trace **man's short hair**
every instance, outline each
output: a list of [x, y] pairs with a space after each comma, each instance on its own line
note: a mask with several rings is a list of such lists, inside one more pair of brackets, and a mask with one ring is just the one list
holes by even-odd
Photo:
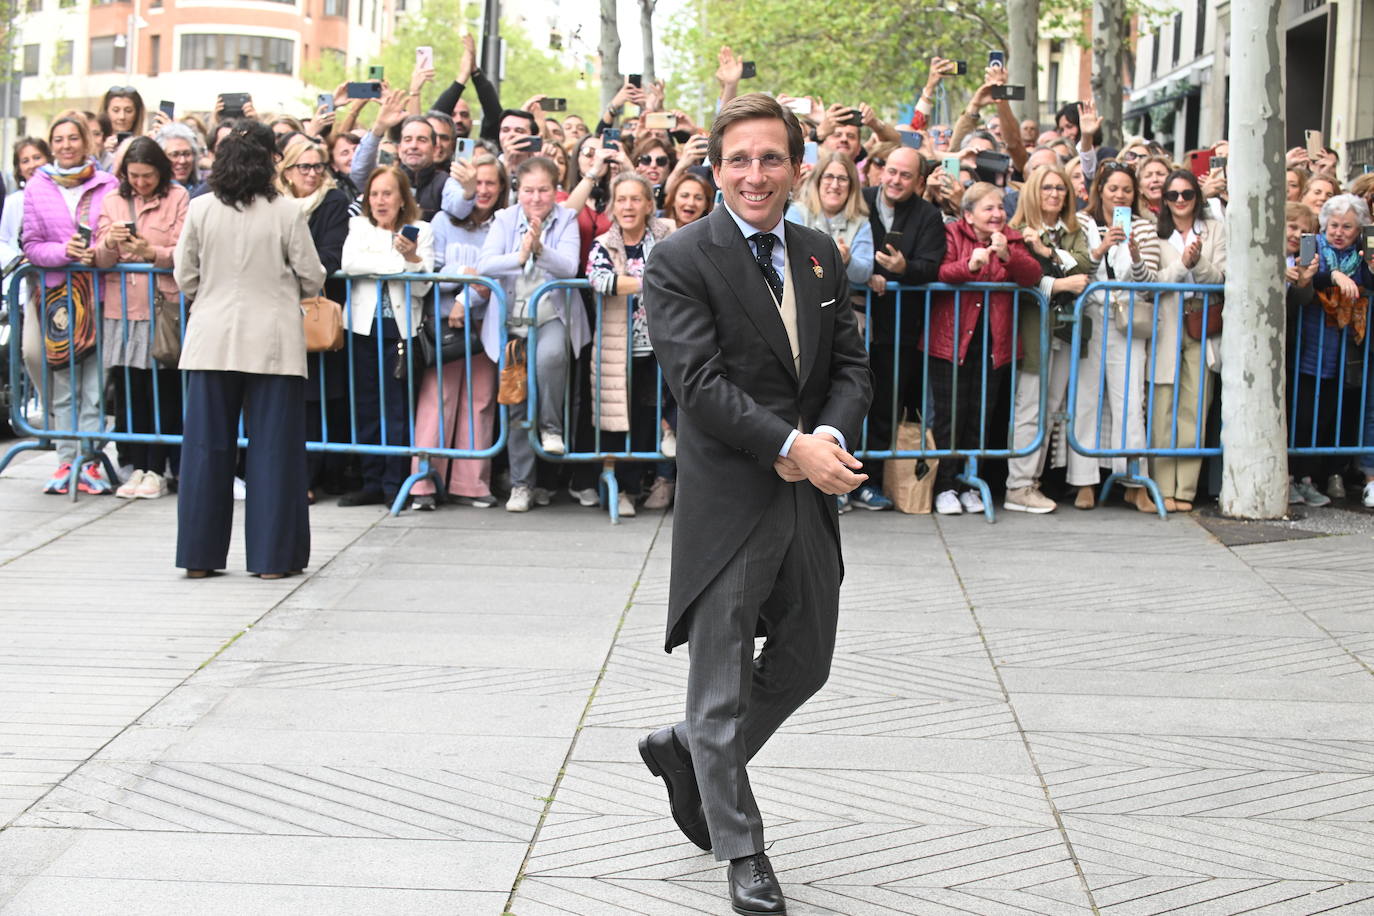
[[538, 126], [534, 115], [527, 111], [512, 109], [506, 109], [502, 111], [498, 121], [498, 126], [508, 118], [515, 117], [527, 121], [531, 135], [538, 134]]
[[736, 97], [724, 105], [715, 117], [709, 138], [707, 155], [708, 161], [718, 166], [722, 159], [723, 136], [728, 127], [745, 120], [776, 118], [784, 123], [788, 139], [788, 154], [794, 164], [800, 164], [804, 154], [804, 139], [802, 129], [794, 113], [772, 97], [762, 93], [750, 93]]
[[424, 116], [427, 121], [437, 120], [448, 128], [451, 134], [455, 129], [455, 124], [451, 116], [440, 111], [434, 110], [429, 110]]

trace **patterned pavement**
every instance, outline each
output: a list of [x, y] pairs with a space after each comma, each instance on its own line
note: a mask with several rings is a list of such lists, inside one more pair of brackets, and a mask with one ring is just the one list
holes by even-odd
[[[0, 915], [19, 916], [224, 913], [575, 916], [728, 913], [721, 866], [682, 839], [667, 816], [662, 787], [638, 762], [635, 739], [680, 715], [688, 657], [661, 652], [671, 528], [652, 512], [611, 528], [600, 515], [562, 504], [521, 517], [461, 508], [393, 520], [374, 510], [313, 509], [315, 556], [309, 576], [272, 584], [235, 574], [192, 584], [169, 568], [175, 503], [67, 502], [36, 494], [47, 460], [19, 462], [0, 486]], [[1091, 513], [940, 519], [854, 512], [843, 519], [847, 569], [837, 652], [828, 686], [785, 725], [750, 768], [792, 914], [1374, 914], [1374, 538], [1358, 533], [1227, 546], [1191, 517], [1159, 521], [1111, 506]]]

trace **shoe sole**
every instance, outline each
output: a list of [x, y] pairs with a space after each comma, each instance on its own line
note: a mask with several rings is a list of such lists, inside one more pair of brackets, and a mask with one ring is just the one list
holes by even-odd
[[1033, 514], [1047, 514], [1054, 511], [1057, 507], [1043, 508], [1032, 507], [1008, 502], [1003, 502], [1003, 508], [1008, 511], [1012, 511], [1023, 512]]
[[[677, 809], [674, 804], [672, 783], [663, 774], [662, 769], [655, 760], [648, 746], [648, 740], [645, 736], [638, 741], [638, 748], [641, 758], [653, 776], [662, 780], [667, 789], [670, 809], [675, 823], [686, 838], [695, 845], [708, 852], [712, 847], [708, 843], [705, 845], [690, 836], [689, 832], [677, 818]], [[770, 916], [770, 914], [763, 914], [763, 916]]]
[[935, 509], [936, 513], [940, 515], [952, 516], [964, 514], [962, 507], [958, 509]]
[[762, 910], [748, 909], [732, 905], [732, 911], [741, 916], [786, 916], [787, 911], [785, 907], [780, 910]]

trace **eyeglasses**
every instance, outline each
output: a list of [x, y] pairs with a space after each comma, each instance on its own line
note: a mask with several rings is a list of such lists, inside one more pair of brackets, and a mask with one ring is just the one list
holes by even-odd
[[870, 157], [867, 161], [870, 166], [875, 167], [882, 168], [886, 166], [886, 160], [881, 158], [874, 157]]
[[790, 157], [779, 155], [775, 153], [769, 153], [759, 157], [752, 157], [737, 155], [723, 159], [722, 163], [732, 171], [742, 172], [751, 168], [753, 162], [758, 161], [763, 171], [775, 171], [783, 168], [791, 161]]
[[1042, 185], [1041, 188], [1042, 193], [1059, 194], [1067, 194], [1067, 188], [1059, 185]]
[[1175, 202], [1179, 201], [1190, 202], [1196, 198], [1197, 194], [1192, 188], [1182, 190], [1166, 191], [1162, 195], [1166, 201]]
[[292, 167], [304, 173], [319, 172], [323, 172], [325, 168], [324, 163], [297, 163]]
[[656, 156], [650, 155], [641, 155], [637, 161], [638, 165], [643, 166], [649, 166], [654, 165], [660, 167], [666, 167], [669, 163], [669, 158], [665, 155], [660, 155]]
[[847, 184], [851, 182], [849, 176], [844, 174], [836, 175], [827, 174], [820, 177], [819, 182], [822, 183], [830, 182], [838, 184]]
[[167, 154], [168, 158], [174, 160], [188, 160], [194, 158], [194, 152], [189, 150], [185, 151], [175, 151]]
[[1128, 162], [1133, 162], [1141, 158], [1143, 158], [1144, 154], [1134, 151], [1128, 151], [1122, 154], [1122, 159]]

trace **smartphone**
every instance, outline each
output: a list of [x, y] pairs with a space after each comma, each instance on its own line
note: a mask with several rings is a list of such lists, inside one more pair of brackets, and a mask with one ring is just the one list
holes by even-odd
[[754, 61], [742, 61], [742, 68], [741, 79], [751, 79], [756, 77], [756, 67]]
[[839, 124], [860, 127], [863, 123], [861, 111], [857, 108], [851, 108], [847, 110], [851, 113], [841, 120]]
[[994, 100], [1025, 100], [1025, 87], [1022, 85], [1005, 84], [1007, 85], [995, 85], [990, 88], [990, 97]]
[[476, 145], [476, 141], [470, 138], [457, 138], [455, 145], [454, 159], [469, 159], [473, 154]]
[[967, 74], [967, 61], [963, 60], [956, 60], [952, 62], [954, 65], [953, 75], [963, 75]]
[[370, 82], [349, 82], [346, 86], [346, 96], [351, 99], [381, 99], [382, 89], [380, 82], [372, 81]]
[[175, 105], [173, 101], [164, 100], [159, 103], [159, 111], [170, 120], [174, 119]]
[[607, 128], [603, 131], [601, 136], [602, 142], [602, 148], [613, 149], [618, 147], [622, 132], [620, 129]]
[[419, 233], [419, 226], [407, 225], [400, 228], [400, 234], [405, 238], [412, 242], [417, 242]]
[[1317, 236], [1314, 234], [1302, 234], [1300, 242], [1300, 250], [1298, 256], [1298, 266], [1304, 266], [1309, 265], [1317, 255]]
[[1362, 229], [1360, 246], [1362, 259], [1367, 259], [1374, 254], [1374, 226], [1366, 226]]
[[1133, 219], [1133, 210], [1128, 206], [1113, 207], [1113, 225], [1122, 228], [1129, 236]]
[[628, 74], [628, 82], [631, 87], [638, 88], [642, 88], [642, 74]]
[[92, 230], [90, 226], [83, 224], [78, 224], [78, 233], [82, 240], [84, 246], [90, 247], [92, 235]]
[[329, 93], [321, 93], [317, 95], [317, 110], [323, 107], [326, 112], [332, 112], [336, 109], [333, 95]]
[[647, 130], [675, 130], [677, 125], [677, 118], [675, 114], [664, 112], [646, 112], [641, 119], [641, 126]]
[[899, 231], [888, 231], [884, 238], [884, 248], [889, 246], [896, 250], [900, 251], [903, 233]]
[[818, 155], [819, 145], [813, 141], [808, 141], [804, 143], [803, 164], [814, 166], [818, 163]]
[[538, 153], [542, 151], [543, 145], [543, 138], [536, 136], [529, 136], [518, 141], [520, 150], [531, 153]]
[[800, 99], [791, 99], [786, 103], [786, 107], [799, 117], [805, 117], [810, 115], [811, 109], [811, 101], [805, 97]]
[[544, 98], [540, 103], [541, 109], [546, 112], [563, 112], [567, 110], [567, 102], [566, 98]]
[[1195, 150], [1189, 152], [1188, 157], [1189, 168], [1196, 177], [1201, 178], [1205, 177], [1210, 170], [1213, 157], [1212, 151], [1208, 150]]
[[1315, 160], [1321, 157], [1324, 153], [1324, 138], [1322, 132], [1318, 130], [1305, 130], [1306, 148], [1309, 158]]
[[999, 50], [989, 51], [988, 62], [989, 67], [1005, 68], [1005, 52]]
[[380, 82], [380, 81], [384, 80], [384, 66], [378, 65], [370, 66], [368, 70], [368, 80]]
[[1227, 167], [1228, 157], [1213, 156], [1210, 162], [1211, 169], [1219, 169], [1223, 170]]
[[417, 46], [415, 53], [415, 65], [417, 69], [434, 69], [434, 58], [432, 46]]
[[134, 133], [126, 131], [121, 131], [116, 133], [117, 144], [121, 145], [132, 137]]
[[234, 93], [222, 93], [217, 97], [223, 101], [220, 117], [224, 119], [236, 119], [244, 116], [244, 107], [249, 101], [251, 97], [248, 93], [236, 92]]
[[131, 237], [137, 237], [136, 223], [132, 221], [127, 221], [123, 223]]
[[962, 165], [960, 157], [956, 156], [945, 156], [942, 161], [942, 166], [945, 172], [952, 178], [957, 181], [960, 177]]
[[924, 144], [924, 138], [923, 134], [917, 131], [899, 131], [901, 140], [901, 145], [907, 148], [920, 149]]

